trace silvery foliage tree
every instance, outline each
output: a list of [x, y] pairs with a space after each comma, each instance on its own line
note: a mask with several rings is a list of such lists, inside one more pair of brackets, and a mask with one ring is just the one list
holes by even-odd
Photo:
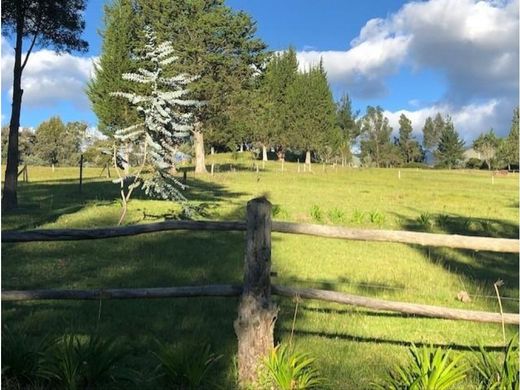
[[[185, 74], [169, 77], [164, 76], [166, 67], [179, 58], [173, 55], [174, 50], [170, 42], [157, 43], [156, 35], [151, 28], [147, 26], [145, 33], [147, 42], [144, 48], [144, 55], [136, 56], [136, 60], [143, 63], [143, 67], [139, 68], [137, 73], [126, 73], [122, 75], [123, 79], [147, 85], [147, 94], [142, 94], [123, 92], [114, 92], [110, 95], [126, 98], [132, 105], [135, 105], [142, 122], [117, 131], [115, 135], [116, 140], [126, 143], [130, 142], [139, 146], [142, 152], [140, 165], [134, 176], [122, 177], [119, 168], [122, 157], [114, 147], [114, 163], [120, 179], [114, 181], [121, 185], [121, 195], [123, 203], [123, 211], [119, 223], [124, 219], [127, 203], [133, 190], [141, 186], [147, 195], [156, 196], [163, 199], [171, 199], [179, 201], [187, 201], [181, 191], [186, 187], [174, 177], [172, 173], [175, 163], [175, 156], [178, 145], [189, 137], [192, 126], [192, 114], [189, 109], [201, 104], [197, 101], [182, 98], [189, 92], [185, 87], [196, 78]], [[149, 167], [152, 171], [151, 175], [140, 177], [145, 166]], [[126, 192], [124, 183], [129, 183]]]

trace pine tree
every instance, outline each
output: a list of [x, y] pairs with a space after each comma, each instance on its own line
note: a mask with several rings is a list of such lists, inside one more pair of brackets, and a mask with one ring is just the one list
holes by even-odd
[[352, 106], [352, 102], [348, 94], [344, 94], [341, 98], [337, 105], [336, 115], [337, 119], [337, 125], [340, 130], [338, 142], [339, 140], [338, 148], [341, 155], [341, 159], [342, 167], [352, 161], [352, 155], [351, 148], [357, 138], [360, 134], [360, 128], [357, 119], [359, 112], [353, 112]]
[[419, 143], [413, 138], [412, 133], [413, 129], [411, 120], [407, 118], [405, 114], [401, 114], [399, 121], [399, 134], [398, 145], [402, 156], [405, 163], [417, 162], [422, 159], [422, 152]]
[[382, 108], [378, 106], [376, 107], [368, 106], [365, 116], [361, 119], [361, 134], [362, 138], [361, 145], [361, 153], [364, 161], [370, 161], [374, 163], [376, 167], [380, 167], [384, 165], [390, 165], [393, 159], [393, 149], [390, 140], [392, 129], [389, 125], [388, 118], [385, 117]]
[[513, 116], [512, 123], [509, 135], [506, 139], [506, 161], [509, 167], [513, 165], [519, 166], [520, 153], [519, 150], [519, 121], [520, 111], [518, 107], [514, 111]]
[[433, 121], [429, 116], [426, 120], [423, 130], [423, 147], [431, 152], [434, 152], [437, 147], [440, 140], [441, 135], [445, 127], [445, 122], [440, 113], [437, 113]]
[[[122, 190], [123, 211], [119, 223], [124, 219], [128, 201], [133, 190], [141, 185], [146, 194], [164, 199], [172, 199], [186, 202], [185, 196], [178, 190], [186, 187], [172, 175], [172, 169], [175, 165], [174, 157], [178, 145], [187, 138], [192, 128], [193, 115], [192, 110], [199, 105], [199, 101], [183, 99], [188, 92], [185, 87], [196, 78], [183, 74], [172, 76], [165, 76], [165, 69], [179, 58], [173, 55], [174, 50], [170, 42], [157, 43], [156, 35], [148, 25], [144, 30], [148, 40], [143, 52], [135, 57], [144, 65], [135, 73], [126, 73], [122, 75], [123, 79], [138, 83], [147, 87], [147, 94], [138, 94], [131, 92], [114, 92], [110, 95], [127, 99], [136, 109], [142, 119], [142, 123], [138, 123], [116, 132], [115, 137], [122, 142], [131, 141], [142, 146], [142, 161], [136, 175], [130, 179], [131, 183], [126, 194], [124, 194], [125, 179], [119, 174], [117, 149], [114, 149], [114, 163], [119, 176], [118, 182]], [[152, 170], [152, 174], [141, 179], [140, 175], [145, 165], [149, 165]]]
[[111, 3], [104, 6], [104, 30], [101, 34], [103, 41], [101, 55], [99, 61], [94, 67], [94, 76], [87, 86], [87, 94], [92, 104], [92, 108], [98, 119], [98, 130], [107, 136], [112, 137], [115, 132], [137, 122], [138, 117], [134, 106], [127, 102], [110, 95], [111, 92], [122, 90], [128, 91], [135, 89], [134, 84], [121, 78], [122, 74], [136, 71], [135, 63], [131, 58], [132, 53], [136, 50], [136, 24], [134, 20], [135, 13], [133, 0], [115, 0]]
[[437, 149], [435, 153], [439, 165], [450, 169], [456, 166], [462, 160], [464, 147], [464, 141], [460, 139], [459, 135], [455, 129], [450, 117], [448, 116], [445, 121], [445, 125], [440, 137]]

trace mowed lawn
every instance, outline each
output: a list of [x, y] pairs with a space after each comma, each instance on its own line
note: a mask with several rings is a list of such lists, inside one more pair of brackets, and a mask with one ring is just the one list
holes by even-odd
[[[361, 228], [379, 228], [514, 238], [518, 236], [518, 175], [498, 176], [492, 181], [490, 172], [401, 169], [399, 178], [397, 169], [352, 169], [314, 164], [312, 173], [297, 173], [298, 164], [286, 163], [282, 172], [280, 162], [269, 162], [256, 173], [254, 160], [214, 156], [215, 174], [196, 177], [189, 170], [187, 198], [201, 211], [200, 219], [244, 219], [247, 200], [264, 194], [273, 203], [274, 218], [289, 221], [333, 224]], [[493, 285], [500, 278], [506, 283], [501, 288], [504, 311], [518, 312], [518, 255], [420, 247], [401, 244], [348, 241], [292, 235], [273, 234], [273, 267], [277, 274], [274, 283], [292, 286], [316, 287], [393, 300], [499, 312]], [[91, 241], [15, 244], [2, 244], [2, 289], [156, 287], [241, 282], [245, 236], [240, 233], [166, 232], [125, 238]], [[233, 357], [237, 346], [232, 323], [236, 316], [237, 299], [203, 298], [92, 302], [45, 302], [3, 303], [2, 313], [4, 324], [22, 329], [35, 337], [70, 332], [85, 334], [97, 331], [109, 337], [116, 336], [133, 350], [129, 364], [141, 370], [151, 369], [155, 364], [150, 352], [154, 339], [184, 345], [210, 342], [214, 351], [224, 355], [215, 383], [230, 389], [234, 380]], [[413, 343], [451, 346], [463, 352], [479, 345], [495, 347], [503, 344], [501, 325], [423, 318], [311, 301], [298, 302], [293, 341], [297, 349], [311, 353], [316, 359], [319, 368], [334, 389], [362, 389], [381, 378], [387, 369], [407, 358], [407, 347]], [[20, 211], [2, 215], [3, 230], [14, 229], [81, 227], [90, 228], [115, 225], [119, 216], [118, 186], [100, 174], [101, 168], [86, 168], [82, 194], [78, 190], [78, 168], [29, 168], [29, 183], [20, 183]], [[151, 222], [178, 216], [179, 206], [172, 202], [148, 200], [140, 193], [130, 203], [126, 224]], [[289, 340], [296, 301], [275, 298], [281, 308], [275, 332], [278, 341]], [[462, 303], [456, 299], [461, 289], [469, 293], [472, 302]], [[507, 338], [514, 334], [517, 327], [507, 326]], [[463, 386], [472, 388], [472, 377]]]

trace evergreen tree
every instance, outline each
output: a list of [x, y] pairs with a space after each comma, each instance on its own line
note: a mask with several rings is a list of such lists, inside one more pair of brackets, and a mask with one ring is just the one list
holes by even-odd
[[295, 148], [306, 152], [305, 164], [311, 164], [311, 153], [314, 151], [319, 151], [331, 146], [336, 128], [336, 109], [322, 63], [306, 72], [298, 74], [295, 80], [289, 87], [287, 94], [287, 98], [289, 111], [287, 116], [289, 129], [290, 145]]
[[508, 166], [508, 169], [511, 169], [511, 165], [519, 166], [520, 153], [519, 148], [519, 109], [518, 107], [514, 109], [512, 123], [509, 135], [502, 141], [498, 152], [501, 161]]
[[272, 145], [276, 148], [279, 158], [284, 159], [285, 149], [290, 145], [290, 120], [289, 115], [294, 108], [289, 101], [288, 92], [298, 76], [298, 65], [295, 48], [289, 47], [289, 49], [281, 54], [277, 54], [273, 55], [267, 65], [263, 82], [263, 96], [266, 117], [272, 119], [265, 124], [270, 128], [269, 135]]
[[487, 166], [490, 171], [491, 167], [491, 161], [495, 156], [499, 143], [499, 142], [492, 128], [488, 133], [482, 134], [473, 142], [473, 147], [476, 151], [480, 153], [481, 159], [485, 161]]
[[138, 118], [136, 110], [130, 103], [110, 95], [111, 92], [122, 90], [129, 91], [135, 89], [134, 84], [121, 78], [122, 74], [136, 71], [135, 64], [131, 59], [131, 55], [136, 49], [136, 30], [134, 0], [113, 0], [111, 4], [106, 4], [104, 10], [104, 29], [101, 35], [103, 42], [99, 63], [94, 65], [94, 76], [87, 86], [87, 94], [92, 104], [92, 108], [98, 119], [98, 130], [107, 136], [112, 137], [116, 131], [136, 123]]
[[454, 167], [462, 160], [464, 148], [464, 141], [460, 139], [459, 135], [455, 129], [450, 117], [448, 116], [445, 121], [445, 125], [440, 137], [437, 149], [435, 153], [439, 165], [450, 169]]
[[[17, 207], [17, 191], [19, 156], [19, 133], [22, 98], [23, 91], [21, 85], [23, 72], [35, 45], [42, 47], [53, 47], [57, 52], [77, 50], [85, 52], [88, 47], [88, 43], [79, 37], [84, 28], [83, 12], [86, 4], [84, 0], [3, 0], [1, 6], [2, 34], [7, 36], [14, 35], [15, 41], [13, 76], [13, 89], [7, 161], [2, 202], [2, 209], [6, 211]], [[24, 58], [22, 60], [23, 44], [26, 38], [30, 43]]]
[[361, 130], [357, 121], [357, 118], [360, 112], [353, 112], [351, 99], [348, 94], [344, 94], [341, 98], [337, 105], [336, 113], [337, 121], [337, 125], [340, 130], [338, 140], [338, 147], [341, 157], [342, 167], [352, 161], [352, 155], [351, 148], [360, 134]]
[[393, 148], [389, 138], [393, 129], [389, 126], [388, 119], [384, 115], [382, 107], [376, 107], [368, 106], [365, 115], [361, 120], [361, 153], [363, 161], [370, 161], [377, 167], [386, 166], [390, 165], [393, 158]]
[[413, 138], [412, 133], [413, 129], [411, 120], [407, 118], [405, 114], [401, 114], [399, 121], [399, 134], [398, 145], [402, 156], [405, 163], [418, 162], [422, 160], [422, 152], [419, 143]]
[[[172, 167], [175, 167], [175, 154], [177, 147], [189, 134], [192, 128], [193, 110], [199, 103], [194, 100], [190, 100], [183, 98], [189, 93], [185, 87], [195, 79], [185, 74], [179, 74], [175, 76], [165, 76], [165, 69], [179, 58], [173, 55], [174, 50], [169, 41], [158, 45], [156, 35], [148, 25], [145, 30], [148, 41], [142, 53], [137, 54], [136, 59], [144, 66], [139, 68], [137, 73], [128, 73], [121, 75], [124, 79], [141, 84], [147, 87], [146, 93], [138, 94], [131, 92], [113, 92], [112, 96], [123, 97], [136, 107], [142, 121], [117, 132], [115, 137], [123, 142], [131, 141], [142, 146], [142, 161], [137, 174], [130, 178], [131, 182], [125, 195], [125, 179], [121, 175], [119, 181], [121, 188], [123, 209], [119, 224], [123, 221], [127, 207], [127, 203], [133, 190], [141, 185], [146, 194], [157, 196], [164, 199], [187, 200], [178, 189], [186, 187], [173, 176]], [[151, 174], [141, 179], [140, 175], [145, 165], [149, 165], [152, 170]], [[114, 150], [114, 163], [118, 172], [118, 156]]]
[[227, 121], [228, 111], [235, 93], [250, 81], [251, 76], [263, 68], [265, 60], [265, 44], [254, 36], [256, 31], [255, 24], [245, 12], [235, 12], [225, 5], [224, 0], [202, 0], [182, 1], [160, 0], [136, 0], [138, 7], [138, 15], [141, 25], [151, 25], [157, 33], [158, 39], [171, 41], [179, 59], [174, 65], [174, 70], [178, 72], [186, 72], [199, 75], [199, 79], [190, 88], [192, 96], [196, 100], [206, 102], [197, 109], [192, 133], [195, 149], [196, 173], [206, 172], [204, 156], [204, 132], [211, 127], [216, 130], [218, 125]]
[[440, 140], [441, 135], [445, 127], [445, 122], [440, 113], [437, 113], [433, 121], [429, 116], [426, 120], [423, 130], [423, 144], [424, 148], [432, 152], [434, 152], [437, 147]]

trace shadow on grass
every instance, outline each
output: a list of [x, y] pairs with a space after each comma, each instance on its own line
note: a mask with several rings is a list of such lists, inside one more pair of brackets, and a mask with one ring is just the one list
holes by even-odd
[[[391, 339], [371, 337], [359, 336], [343, 333], [310, 331], [301, 329], [294, 329], [295, 335], [307, 336], [322, 337], [335, 340], [339, 339], [349, 341], [360, 343], [369, 343], [393, 345], [407, 347], [411, 347], [413, 343], [418, 347], [426, 346], [427, 347], [431, 346], [435, 347], [448, 348], [459, 351], [475, 351], [479, 349], [479, 345], [464, 345], [452, 344], [434, 343], [414, 342], [414, 343]], [[504, 346], [489, 346], [483, 345], [484, 349], [488, 351], [504, 351]], [[284, 328], [280, 331], [290, 333], [291, 329]]]
[[[504, 285], [500, 290], [504, 296], [518, 297], [518, 281], [519, 269], [518, 254], [477, 251], [462, 249], [414, 246], [414, 248], [430, 261], [441, 266], [447, 270], [475, 283], [488, 295], [495, 295], [493, 284], [498, 280], [504, 280]], [[417, 220], [408, 219], [398, 214], [404, 229], [411, 230], [433, 231], [438, 233], [507, 238], [518, 238], [518, 225], [496, 219], [483, 219], [469, 218], [450, 214], [449, 216], [443, 215], [431, 215], [432, 224], [427, 226], [419, 224]], [[518, 301], [508, 300], [503, 303], [505, 311], [518, 312]]]

